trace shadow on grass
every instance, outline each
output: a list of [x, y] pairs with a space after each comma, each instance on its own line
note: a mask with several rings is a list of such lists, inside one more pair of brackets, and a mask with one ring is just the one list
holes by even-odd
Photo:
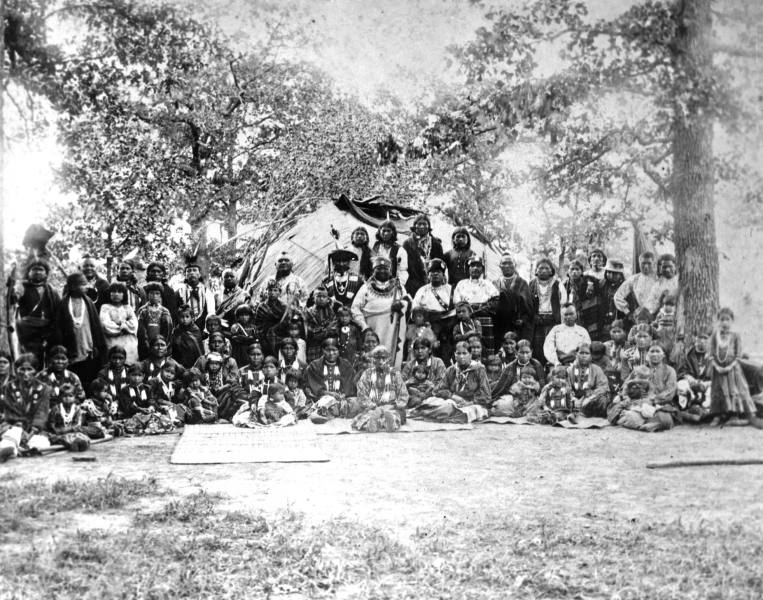
[[[55, 535], [49, 548], [0, 549], [0, 589], [14, 590], [17, 596], [79, 598], [277, 597], [281, 594], [299, 594], [303, 597], [362, 598], [756, 598], [763, 597], [763, 581], [759, 566], [763, 558], [763, 539], [758, 531], [737, 523], [645, 523], [612, 515], [576, 514], [574, 520], [555, 515], [542, 519], [509, 518], [499, 511], [476, 513], [470, 520], [417, 529], [410, 537], [400, 541], [395, 531], [346, 518], [308, 524], [303, 514], [287, 511], [275, 515], [225, 511], [218, 506], [222, 496], [202, 492], [171, 500], [158, 510], [136, 514], [132, 526], [116, 535], [93, 529]], [[128, 484], [136, 496], [156, 486]], [[93, 505], [124, 503], [126, 496], [115, 496], [112, 501], [96, 500]], [[81, 506], [82, 501], [58, 506]]]

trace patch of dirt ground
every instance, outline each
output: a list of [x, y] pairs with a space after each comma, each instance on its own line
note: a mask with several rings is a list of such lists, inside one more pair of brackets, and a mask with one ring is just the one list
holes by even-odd
[[41, 458], [10, 461], [0, 469], [17, 476], [16, 481], [35, 478], [93, 478], [111, 475], [129, 478], [155, 477], [159, 485], [184, 495], [202, 490], [227, 496], [220, 508], [274, 511], [291, 508], [317, 520], [340, 516], [391, 525], [402, 534], [449, 520], [458, 521], [483, 511], [521, 518], [560, 514], [583, 520], [613, 513], [631, 519], [668, 521], [680, 518], [685, 521], [737, 519], [763, 523], [763, 466], [718, 466], [655, 470], [645, 469], [646, 462], [676, 459], [728, 458], [763, 458], [763, 433], [748, 427], [723, 428], [683, 427], [652, 435], [612, 427], [601, 430], [568, 430], [548, 427], [484, 424], [467, 431], [319, 436], [319, 443], [331, 460], [325, 463], [287, 463], [200, 465], [172, 465], [168, 461], [179, 436], [175, 435], [119, 439], [92, 447], [96, 462], [74, 462], [70, 453], [60, 453]]

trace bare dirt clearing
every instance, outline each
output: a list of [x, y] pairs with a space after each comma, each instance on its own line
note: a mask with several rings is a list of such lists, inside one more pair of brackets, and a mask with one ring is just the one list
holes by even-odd
[[304, 513], [311, 522], [342, 516], [392, 526], [402, 537], [420, 528], [463, 519], [484, 511], [525, 518], [554, 514], [582, 520], [613, 515], [637, 520], [734, 521], [763, 524], [763, 466], [721, 466], [647, 471], [646, 462], [675, 459], [726, 458], [763, 458], [763, 433], [747, 427], [719, 429], [682, 427], [653, 436], [616, 428], [576, 431], [545, 427], [481, 425], [470, 431], [400, 434], [320, 436], [320, 445], [331, 458], [329, 463], [190, 465], [170, 465], [169, 460], [177, 435], [120, 439], [94, 447], [97, 462], [72, 462], [72, 454], [62, 453], [45, 458], [11, 461], [1, 470], [19, 481], [36, 478], [57, 479], [93, 479], [110, 475], [128, 478], [155, 477], [159, 486], [184, 494], [202, 490], [227, 496], [220, 508], [273, 512], [285, 508]]

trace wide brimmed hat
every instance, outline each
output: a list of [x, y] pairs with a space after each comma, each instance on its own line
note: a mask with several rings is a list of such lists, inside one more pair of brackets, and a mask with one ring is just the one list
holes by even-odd
[[606, 263], [605, 270], [611, 272], [624, 274], [624, 265], [622, 261], [612, 259], [608, 259]]
[[358, 257], [356, 253], [346, 248], [338, 248], [329, 253], [329, 260], [342, 260], [357, 261]]

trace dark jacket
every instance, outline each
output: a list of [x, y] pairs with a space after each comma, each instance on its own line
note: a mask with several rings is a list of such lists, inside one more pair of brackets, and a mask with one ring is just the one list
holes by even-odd
[[[62, 299], [55, 320], [56, 328], [55, 343], [65, 346], [70, 360], [76, 358], [76, 340], [74, 332], [74, 324], [69, 309], [69, 296], [65, 295]], [[85, 307], [89, 321], [93, 350], [93, 358], [102, 363], [105, 363], [107, 349], [104, 335], [99, 315], [94, 303], [88, 297], [84, 296]]]

